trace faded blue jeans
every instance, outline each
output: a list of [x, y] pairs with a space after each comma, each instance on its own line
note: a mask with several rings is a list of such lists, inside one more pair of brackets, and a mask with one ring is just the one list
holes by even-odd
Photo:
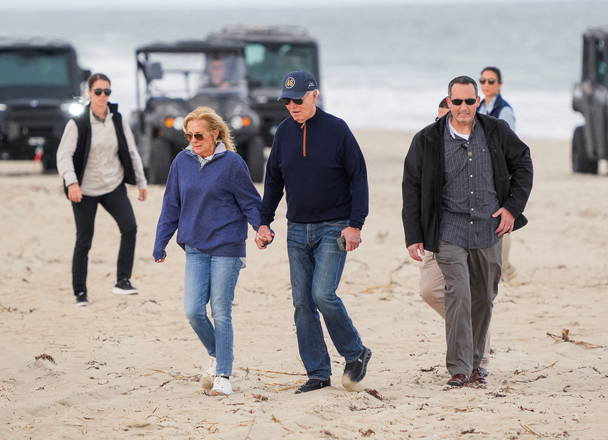
[[[185, 312], [190, 324], [211, 357], [215, 357], [217, 362], [216, 375], [230, 376], [232, 372], [233, 352], [232, 304], [234, 297], [235, 289], [242, 263], [240, 257], [224, 257], [212, 256], [186, 245], [185, 287], [184, 298], [184, 304]], [[207, 315], [206, 306], [210, 302], [214, 326]]]
[[346, 259], [346, 252], [341, 250], [336, 241], [342, 230], [348, 226], [347, 220], [307, 224], [288, 222], [287, 240], [293, 303], [295, 308], [294, 315], [300, 356], [304, 364], [309, 378], [313, 379], [328, 379], [331, 375], [331, 364], [324, 338], [319, 313], [323, 316], [327, 330], [338, 352], [349, 362], [356, 359], [363, 351], [364, 347], [357, 331], [352, 322], [342, 301], [336, 294]]

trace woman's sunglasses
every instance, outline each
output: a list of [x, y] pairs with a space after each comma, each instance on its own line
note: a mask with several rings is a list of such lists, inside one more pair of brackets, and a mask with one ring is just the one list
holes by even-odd
[[201, 141], [205, 138], [204, 134], [198, 133], [193, 134], [187, 133], [185, 133], [185, 138], [189, 141], [193, 140], [191, 139], [193, 138], [197, 140], [197, 141]]
[[476, 104], [477, 100], [476, 98], [469, 98], [465, 99], [451, 99], [452, 104], [456, 106], [458, 106], [462, 105], [463, 101], [466, 105], [472, 105]]
[[96, 88], [98, 89], [94, 89], [93, 91], [96, 96], [101, 96], [103, 92], [106, 96], [110, 96], [111, 94], [111, 89], [107, 88], [106, 89]]
[[483, 85], [483, 83], [484, 85], [487, 81], [489, 85], [492, 85], [496, 83], [498, 81], [495, 79], [479, 79], [479, 83]]
[[287, 106], [292, 100], [296, 105], [300, 105], [303, 103], [303, 99], [301, 98], [295, 99], [285, 98], [281, 98], [280, 101], [283, 105]]

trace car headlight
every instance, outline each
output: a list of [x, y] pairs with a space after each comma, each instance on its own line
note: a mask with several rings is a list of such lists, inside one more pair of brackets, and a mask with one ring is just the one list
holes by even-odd
[[80, 116], [83, 112], [85, 108], [86, 107], [82, 104], [77, 102], [66, 102], [68, 103], [63, 103], [61, 106], [62, 111], [63, 111], [68, 114], [75, 117]]
[[242, 116], [238, 115], [240, 116], [233, 116], [230, 120], [230, 125], [234, 130], [238, 130], [244, 127], [249, 127], [252, 123], [252, 121], [250, 117], [246, 116]]
[[7, 105], [2, 103], [0, 103], [0, 111], [6, 111], [7, 109]]
[[164, 126], [168, 128], [172, 128], [176, 130], [182, 130], [184, 121], [184, 117], [166, 117], [163, 121]]

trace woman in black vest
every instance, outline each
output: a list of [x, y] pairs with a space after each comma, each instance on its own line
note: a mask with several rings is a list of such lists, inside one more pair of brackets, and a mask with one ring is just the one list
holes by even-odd
[[133, 264], [137, 227], [133, 210], [127, 195], [125, 183], [136, 184], [139, 191], [138, 200], [143, 201], [147, 197], [146, 181], [141, 160], [128, 124], [117, 110], [117, 105], [108, 103], [112, 85], [106, 75], [97, 72], [88, 79], [88, 93], [90, 101], [82, 115], [67, 122], [57, 153], [57, 165], [59, 174], [63, 180], [67, 197], [71, 202], [76, 225], [76, 240], [72, 264], [72, 282], [77, 305], [88, 305], [86, 281], [88, 264], [88, 255], [93, 237], [96, 212], [99, 203], [115, 219], [120, 230], [121, 238], [117, 264], [117, 280], [112, 292], [118, 294], [137, 294], [130, 281]]

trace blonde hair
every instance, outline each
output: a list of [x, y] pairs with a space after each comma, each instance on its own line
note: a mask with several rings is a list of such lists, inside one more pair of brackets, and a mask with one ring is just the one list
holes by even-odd
[[189, 122], [193, 120], [203, 120], [207, 122], [211, 131], [218, 130], [219, 134], [217, 139], [223, 142], [227, 150], [236, 151], [236, 148], [229, 129], [225, 122], [211, 107], [202, 106], [198, 107], [188, 114], [184, 120], [183, 127], [183, 131], [186, 132], [186, 128]]

